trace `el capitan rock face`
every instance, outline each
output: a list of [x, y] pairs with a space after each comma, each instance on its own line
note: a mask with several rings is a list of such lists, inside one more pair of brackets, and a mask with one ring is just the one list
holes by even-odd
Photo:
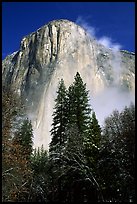
[[43, 144], [46, 149], [50, 141], [50, 133], [54, 103], [58, 84], [58, 83], [62, 77], [67, 87], [73, 82], [75, 74], [78, 71], [86, 84], [91, 96], [94, 97], [108, 87], [116, 87], [120, 90], [126, 91], [134, 94], [135, 86], [135, 54], [127, 51], [117, 51], [105, 48], [104, 46], [98, 43], [96, 39], [88, 35], [84, 29], [72, 22], [67, 20], [55, 20], [44, 26], [22, 39], [20, 47], [20, 50], [7, 57], [3, 60], [2, 67], [3, 84], [12, 85], [15, 89], [22, 97], [26, 104], [28, 109], [28, 114], [32, 120], [34, 131], [34, 143], [35, 147], [41, 146]]

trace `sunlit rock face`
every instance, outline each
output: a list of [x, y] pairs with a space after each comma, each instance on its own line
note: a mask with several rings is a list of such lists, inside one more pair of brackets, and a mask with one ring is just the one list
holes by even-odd
[[[74, 23], [67, 20], [56, 20], [42, 27], [35, 32], [23, 38], [20, 46], [20, 50], [5, 58], [2, 63], [3, 69], [2, 67], [3, 85], [12, 85], [18, 94], [23, 98], [28, 110], [27, 112], [33, 124], [34, 134], [34, 146], [39, 147], [43, 144], [46, 149], [48, 149], [48, 145], [51, 139], [50, 137], [50, 133], [54, 103], [58, 84], [61, 78], [63, 78], [67, 87], [74, 81], [74, 77], [77, 71], [79, 72], [83, 80], [87, 85], [91, 99], [97, 96], [105, 90], [105, 89], [117, 87], [121, 94], [126, 92], [134, 95], [135, 85], [135, 54], [125, 51], [117, 51], [105, 48], [104, 46], [100, 44], [82, 28]], [[97, 99], [101, 101], [101, 98]], [[107, 100], [113, 100], [112, 98]]]

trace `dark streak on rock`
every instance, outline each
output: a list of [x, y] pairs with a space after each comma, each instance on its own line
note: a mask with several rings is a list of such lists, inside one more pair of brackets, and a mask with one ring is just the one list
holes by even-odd
[[52, 31], [52, 27], [49, 23], [48, 27], [49, 29], [49, 37], [51, 45], [51, 53], [50, 62], [52, 62], [53, 54], [53, 36]]
[[58, 56], [60, 48], [60, 26], [57, 31], [57, 48], [56, 61], [58, 60]]

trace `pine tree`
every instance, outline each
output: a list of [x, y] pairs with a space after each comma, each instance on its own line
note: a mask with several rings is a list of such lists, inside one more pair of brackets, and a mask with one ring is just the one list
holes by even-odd
[[[51, 132], [52, 140], [50, 144], [49, 150], [49, 154], [50, 168], [51, 174], [50, 174], [52, 185], [51, 183], [52, 189], [52, 197], [54, 197], [54, 189], [59, 188], [59, 193], [61, 188], [61, 184], [60, 180], [59, 182], [56, 181], [61, 170], [61, 165], [60, 160], [63, 149], [67, 140], [65, 132], [66, 132], [67, 118], [68, 113], [67, 108], [67, 93], [65, 85], [63, 79], [60, 80], [62, 81], [60, 81], [57, 93], [57, 97], [55, 100], [55, 110], [53, 114], [53, 120]], [[59, 194], [60, 197], [60, 193], [57, 194]]]
[[32, 184], [31, 201], [34, 202], [46, 202], [47, 200], [48, 189], [48, 185], [50, 178], [49, 179], [48, 164], [48, 157], [47, 152], [48, 151], [44, 150], [43, 145], [41, 148], [35, 149], [32, 155], [31, 156], [31, 166], [33, 173], [33, 180]]
[[32, 155], [33, 147], [33, 131], [31, 121], [30, 122], [28, 118], [24, 120], [23, 121], [23, 122], [21, 126], [21, 127], [16, 134], [17, 134], [16, 139], [20, 141], [20, 145], [22, 146], [22, 149], [28, 160], [29, 158], [30, 160], [31, 153]]
[[69, 106], [69, 116], [68, 120], [69, 122], [68, 126], [73, 124], [77, 126], [79, 132], [82, 133], [87, 133], [88, 131], [91, 118], [90, 116], [91, 110], [89, 103], [88, 92], [87, 90], [86, 92], [86, 84], [84, 84], [81, 77], [79, 73], [77, 71], [75, 78], [74, 78], [75, 80], [73, 84], [69, 87], [68, 95], [69, 101], [68, 108]]
[[95, 168], [96, 166], [98, 156], [99, 152], [100, 143], [101, 139], [101, 129], [99, 123], [98, 125], [98, 120], [97, 120], [95, 112], [93, 110], [92, 115], [90, 127], [90, 129], [89, 133], [85, 139], [85, 152], [87, 159], [91, 166]]
[[[90, 201], [91, 199], [89, 195], [93, 190], [95, 194], [98, 193], [97, 197], [94, 195], [97, 198], [92, 198], [93, 200], [96, 199], [103, 200], [100, 187], [98, 181], [96, 177], [96, 166], [98, 157], [100, 141], [101, 137], [101, 129], [96, 118], [95, 112], [92, 112], [92, 117], [91, 114], [92, 109], [90, 107], [88, 95], [88, 91], [86, 89], [86, 84], [84, 84], [81, 77], [79, 73], [77, 72], [74, 83], [69, 87], [68, 95], [69, 101], [68, 110], [69, 110], [67, 131], [69, 132], [68, 136], [68, 140], [67, 147], [70, 147], [70, 152], [66, 150], [69, 158], [68, 161], [70, 161], [72, 168], [77, 169], [74, 177], [73, 172], [70, 178], [73, 175], [74, 182], [78, 183], [77, 182], [77, 177], [81, 176], [77, 174], [80, 170], [82, 176], [81, 180], [81, 184], [84, 188], [85, 183], [84, 179], [90, 181], [87, 185], [89, 185], [90, 190], [87, 196]], [[74, 127], [77, 131], [77, 135], [76, 133], [74, 138]], [[79, 167], [76, 167], [75, 164], [79, 164]], [[86, 196], [86, 193], [82, 194]], [[75, 142], [78, 140], [80, 142]], [[79, 160], [81, 157], [81, 161]]]
[[58, 150], [63, 147], [66, 140], [65, 133], [67, 121], [67, 113], [68, 115], [67, 106], [67, 94], [65, 85], [63, 79], [60, 80], [62, 81], [60, 81], [57, 93], [57, 98], [55, 100], [55, 110], [53, 114], [53, 120], [51, 132], [52, 140], [50, 144], [50, 147], [49, 152], [52, 152]]

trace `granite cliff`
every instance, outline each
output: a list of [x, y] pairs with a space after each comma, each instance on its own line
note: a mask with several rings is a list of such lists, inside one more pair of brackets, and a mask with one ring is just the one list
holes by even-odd
[[53, 107], [54, 107], [54, 100], [56, 96], [57, 86], [61, 78], [63, 78], [67, 87], [73, 82], [75, 73], [78, 71], [86, 84], [92, 99], [107, 89], [117, 87], [121, 94], [126, 93], [134, 96], [135, 86], [135, 57], [134, 53], [122, 50], [117, 50], [109, 49], [98, 43], [96, 39], [88, 34], [83, 28], [68, 20], [55, 20], [42, 27], [35, 32], [32, 33], [22, 39], [19, 50], [8, 56], [2, 62], [2, 81], [4, 85], [12, 85], [17, 93], [21, 96], [28, 109], [28, 114], [33, 123], [34, 133], [34, 143], [35, 147], [41, 146], [43, 144], [45, 148], [47, 148], [51, 138], [49, 132], [51, 128]]

